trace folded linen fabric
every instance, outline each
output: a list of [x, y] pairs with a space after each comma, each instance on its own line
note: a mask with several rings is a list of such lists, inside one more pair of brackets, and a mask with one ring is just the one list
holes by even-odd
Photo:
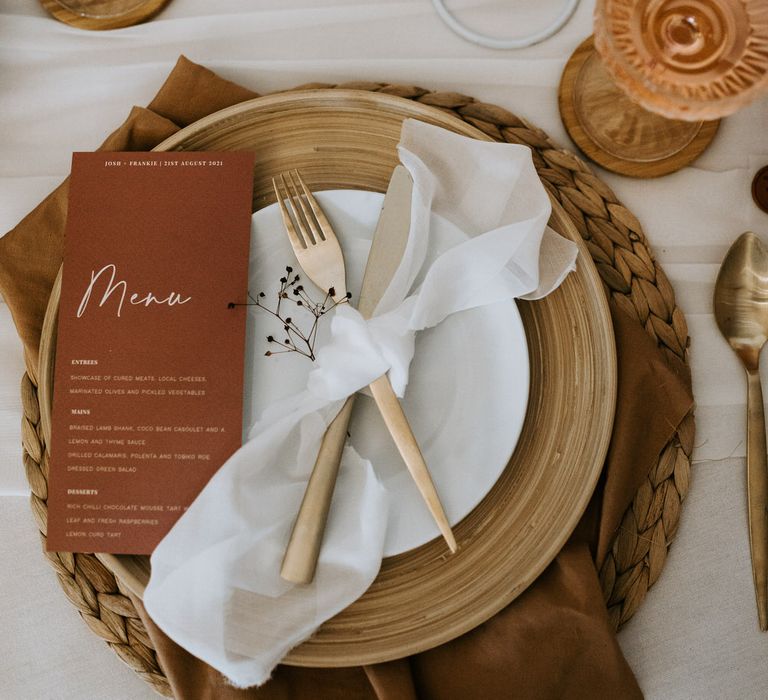
[[[152, 554], [152, 575], [144, 597], [145, 607], [157, 625], [173, 640], [223, 673], [238, 687], [263, 684], [284, 655], [327, 620], [362, 595], [374, 579], [380, 566], [390, 503], [370, 464], [347, 445], [315, 581], [308, 586], [294, 586], [279, 578], [280, 560], [324, 430], [346, 397], [388, 371], [396, 391], [403, 395], [417, 331], [436, 325], [452, 313], [513, 298], [540, 298], [556, 288], [575, 264], [577, 247], [546, 227], [552, 209], [526, 146], [475, 141], [414, 120], [405, 121], [398, 153], [414, 180], [409, 240], [401, 264], [369, 322], [350, 306], [338, 306], [330, 327], [330, 340], [320, 349], [306, 389], [267, 410], [250, 431], [248, 440], [222, 467]], [[467, 238], [445, 252], [424, 270], [431, 213], [435, 212], [461, 228]]]

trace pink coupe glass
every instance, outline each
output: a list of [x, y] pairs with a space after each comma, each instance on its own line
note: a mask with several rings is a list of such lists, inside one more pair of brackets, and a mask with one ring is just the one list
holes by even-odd
[[648, 110], [669, 118], [689, 121], [712, 120], [732, 113], [754, 99], [768, 88], [768, 0], [597, 0], [595, 15], [595, 46], [614, 81], [636, 102]]

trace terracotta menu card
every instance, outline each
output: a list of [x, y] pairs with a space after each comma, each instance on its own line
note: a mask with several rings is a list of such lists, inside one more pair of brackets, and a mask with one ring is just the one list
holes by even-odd
[[75, 153], [73, 159], [58, 326], [54, 389], [47, 546], [49, 550], [149, 554], [216, 471], [241, 444], [245, 329], [245, 306], [228, 308], [229, 303], [246, 297], [252, 196], [253, 153]]

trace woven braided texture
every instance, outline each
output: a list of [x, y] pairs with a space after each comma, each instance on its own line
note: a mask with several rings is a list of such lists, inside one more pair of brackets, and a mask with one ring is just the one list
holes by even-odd
[[[360, 82], [335, 85], [313, 83], [299, 88], [342, 88], [381, 92], [416, 101], [450, 112], [498, 141], [530, 145], [538, 173], [547, 190], [559, 201], [584, 239], [603, 282], [606, 295], [631, 316], [637, 319], [665, 352], [687, 363], [688, 333], [686, 323], [666, 275], [653, 258], [638, 220], [580, 158], [556, 146], [543, 131], [506, 110], [457, 93], [433, 92], [410, 86]], [[663, 569], [669, 546], [677, 530], [681, 503], [688, 492], [694, 425], [692, 412], [659, 456], [659, 460], [637, 492], [626, 514], [599, 575], [611, 621], [616, 630], [634, 614]], [[122, 592], [120, 582], [93, 554], [46, 553], [65, 593], [93, 632], [103, 639], [114, 651], [161, 695], [170, 696], [172, 692], [158, 663], [149, 637], [130, 599]], [[47, 522], [47, 487], [49, 456], [41, 436], [39, 404], [34, 371], [29, 370], [22, 380], [24, 465], [31, 489], [31, 506], [45, 545]]]

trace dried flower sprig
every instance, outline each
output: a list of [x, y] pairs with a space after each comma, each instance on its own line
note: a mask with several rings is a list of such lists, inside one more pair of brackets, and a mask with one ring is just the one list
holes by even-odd
[[[264, 355], [269, 356], [291, 352], [296, 352], [314, 361], [315, 357], [314, 352], [320, 318], [340, 304], [348, 302], [351, 297], [350, 292], [340, 301], [335, 300], [335, 289], [331, 287], [321, 302], [316, 302], [308, 295], [301, 282], [300, 274], [293, 275], [293, 267], [285, 266], [286, 275], [280, 278], [280, 286], [277, 293], [277, 301], [274, 310], [263, 303], [267, 295], [262, 291], [255, 297], [249, 292], [247, 297], [251, 300], [244, 304], [229, 303], [229, 309], [238, 306], [256, 306], [273, 316], [281, 323], [285, 337], [281, 340], [272, 335], [266, 336], [266, 342], [281, 349], [268, 349]], [[308, 312], [314, 318], [308, 331], [303, 330], [287, 312], [291, 305]]]

